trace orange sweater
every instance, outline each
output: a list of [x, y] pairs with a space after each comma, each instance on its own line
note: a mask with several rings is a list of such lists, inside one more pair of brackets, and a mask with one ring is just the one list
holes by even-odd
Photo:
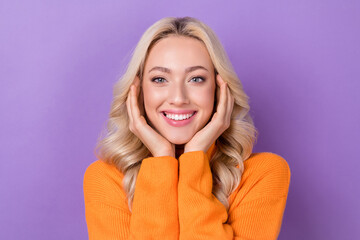
[[239, 186], [231, 195], [229, 199], [230, 207], [228, 213], [225, 208], [212, 194], [212, 176], [209, 164], [209, 159], [213, 150], [213, 146], [205, 155], [203, 151], [183, 153], [178, 160], [172, 157], [150, 157], [143, 160], [136, 183], [132, 212], [129, 211], [125, 193], [122, 187], [123, 174], [115, 167], [99, 160], [90, 165], [87, 169], [84, 178], [84, 189], [86, 218], [90, 240], [141, 239], [178, 239], [182, 240], [201, 239], [276, 239], [279, 234], [287, 197], [290, 178], [290, 171], [287, 162], [277, 155], [270, 153], [263, 153], [253, 154], [244, 163], [245, 169]]

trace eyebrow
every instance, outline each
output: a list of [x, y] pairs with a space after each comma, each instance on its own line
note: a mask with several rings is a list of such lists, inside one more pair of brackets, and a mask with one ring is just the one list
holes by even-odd
[[[156, 70], [161, 71], [167, 73], [171, 73], [171, 70], [170, 69], [165, 67], [156, 66], [151, 69], [150, 69], [148, 73], [152, 72], [150, 71], [154, 71]], [[208, 71], [205, 67], [201, 66], [191, 66], [193, 67], [189, 67], [185, 69], [185, 73], [188, 73], [196, 70], [201, 69]]]

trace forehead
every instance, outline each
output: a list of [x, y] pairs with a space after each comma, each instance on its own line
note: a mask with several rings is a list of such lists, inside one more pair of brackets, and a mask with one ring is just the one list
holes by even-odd
[[145, 71], [150, 68], [155, 66], [159, 66], [168, 68], [176, 70], [180, 70], [192, 66], [201, 65], [209, 70], [213, 70], [213, 64], [209, 54], [204, 43], [199, 40], [190, 37], [176, 36], [171, 36], [160, 40], [154, 45], [150, 51], [147, 59], [145, 65]]

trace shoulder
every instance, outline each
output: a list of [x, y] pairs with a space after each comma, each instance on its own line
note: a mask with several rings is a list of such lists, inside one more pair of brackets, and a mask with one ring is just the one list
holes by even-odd
[[113, 165], [106, 163], [101, 160], [97, 160], [88, 166], [85, 172], [83, 182], [84, 194], [85, 202], [105, 202], [109, 204], [117, 204], [125, 199], [126, 195], [123, 189], [122, 181], [123, 179], [123, 174]]
[[290, 168], [286, 160], [280, 156], [274, 153], [266, 152], [261, 153], [255, 153], [251, 155], [248, 159], [244, 161], [244, 177], [247, 176], [254, 175], [267, 176], [271, 175], [272, 176], [276, 176], [285, 179], [290, 179]]
[[241, 181], [238, 187], [231, 196], [230, 202], [236, 201], [234, 200], [245, 202], [261, 198], [280, 197], [287, 197], [291, 174], [289, 165], [283, 157], [273, 153], [265, 152], [263, 153], [256, 153], [251, 155], [248, 159], [244, 161], [244, 171], [241, 178]]

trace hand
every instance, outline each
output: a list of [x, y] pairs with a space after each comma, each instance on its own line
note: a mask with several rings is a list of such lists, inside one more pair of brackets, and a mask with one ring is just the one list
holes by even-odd
[[141, 112], [139, 108], [138, 102], [138, 98], [140, 86], [140, 81], [138, 77], [136, 77], [133, 85], [131, 85], [130, 89], [126, 103], [130, 122], [129, 123], [129, 127], [130, 131], [134, 133], [143, 143], [147, 147], [154, 157], [163, 156], [170, 156], [175, 157], [175, 146], [155, 131], [152, 127], [147, 124], [146, 120]]
[[202, 151], [206, 152], [213, 143], [230, 125], [234, 102], [234, 98], [231, 94], [226, 82], [225, 83], [219, 74], [216, 77], [216, 82], [220, 89], [220, 93], [217, 97], [218, 102], [216, 110], [211, 120], [205, 127], [195, 134], [193, 138], [185, 145], [184, 152], [198, 151]]

